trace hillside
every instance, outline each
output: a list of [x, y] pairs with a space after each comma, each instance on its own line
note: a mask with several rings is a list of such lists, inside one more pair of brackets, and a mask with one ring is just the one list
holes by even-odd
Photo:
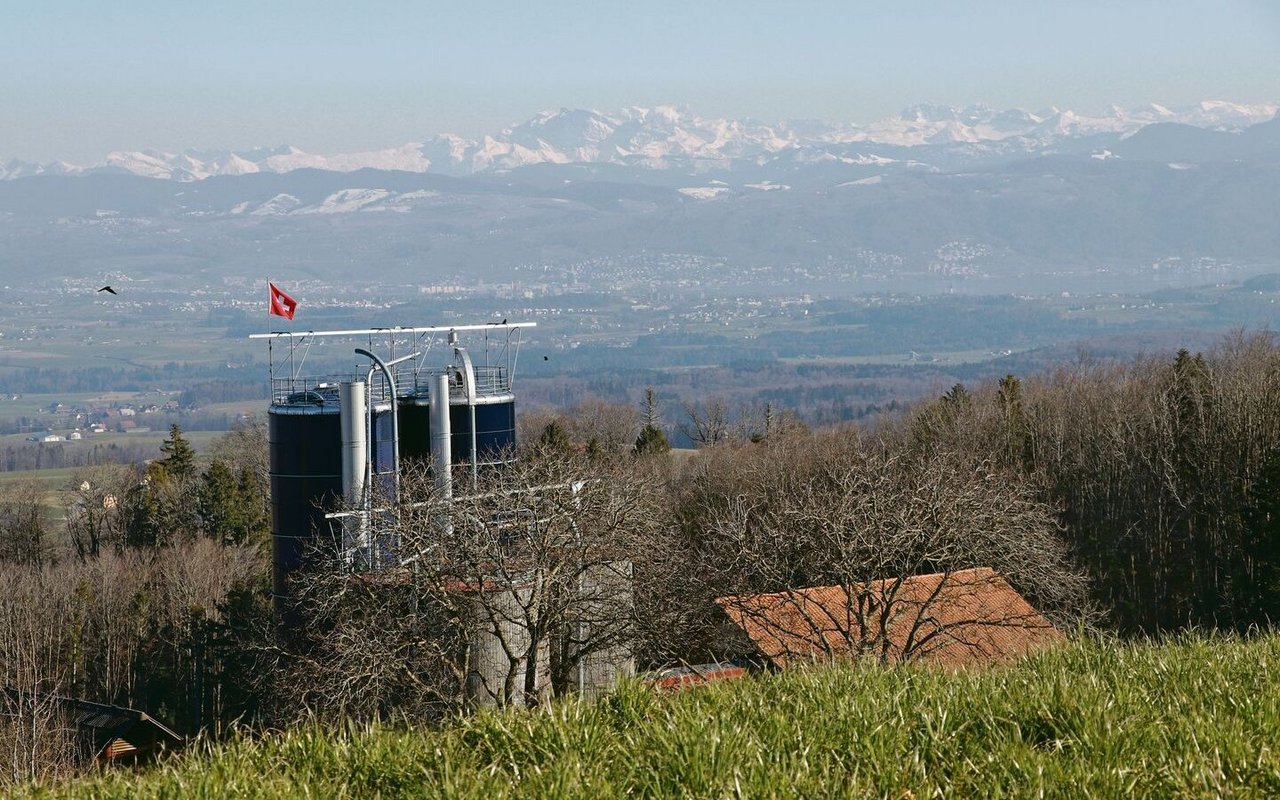
[[621, 797], [995, 797], [1267, 797], [1280, 793], [1280, 755], [1272, 746], [1280, 729], [1280, 638], [1274, 635], [1247, 641], [1186, 637], [1163, 645], [1088, 641], [992, 671], [949, 673], [923, 669], [841, 666], [728, 682], [662, 697], [635, 685], [594, 704], [562, 703], [548, 713], [487, 713], [430, 730], [374, 728], [339, 734], [314, 726], [257, 739], [244, 738], [143, 771], [74, 781], [29, 796], [52, 797]]

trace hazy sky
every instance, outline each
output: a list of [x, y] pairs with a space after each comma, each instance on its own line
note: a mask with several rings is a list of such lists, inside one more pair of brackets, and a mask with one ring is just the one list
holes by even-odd
[[1178, 105], [1210, 98], [1252, 103], [1280, 99], [1280, 3], [1238, 0], [1141, 2], [1076, 0], [817, 2], [795, 0], [714, 2], [650, 0], [456, 3], [133, 0], [110, 2], [0, 0], [0, 157], [92, 163], [114, 149], [242, 148], [290, 143], [318, 153], [389, 147], [444, 132], [478, 135], [562, 106], [613, 110], [627, 105], [680, 104], [704, 115], [873, 121], [915, 102], [1100, 110], [1113, 103]]

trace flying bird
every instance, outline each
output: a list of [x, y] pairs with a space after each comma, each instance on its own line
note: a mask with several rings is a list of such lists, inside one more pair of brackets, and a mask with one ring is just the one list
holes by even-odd
[[107, 292], [113, 295], [117, 295], [118, 294], [110, 285], [106, 285], [96, 290], [96, 293]]
[[549, 356], [545, 355], [543, 357], [544, 362], [545, 361], [549, 361]]

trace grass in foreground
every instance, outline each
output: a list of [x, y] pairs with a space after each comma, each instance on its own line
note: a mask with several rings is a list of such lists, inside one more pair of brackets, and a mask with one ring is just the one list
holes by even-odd
[[666, 697], [632, 685], [595, 704], [566, 702], [545, 713], [486, 713], [426, 731], [377, 726], [337, 732], [312, 725], [258, 740], [244, 739], [186, 755], [145, 771], [112, 773], [35, 792], [40, 796], [81, 797], [716, 797], [1280, 797], [1280, 636], [1245, 641], [1187, 638], [1163, 646], [1086, 642], [991, 671], [948, 673], [916, 668], [828, 667], [707, 686]]

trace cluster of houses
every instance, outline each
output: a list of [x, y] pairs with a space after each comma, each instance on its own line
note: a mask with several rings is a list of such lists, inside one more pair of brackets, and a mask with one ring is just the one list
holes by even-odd
[[[50, 425], [46, 432], [29, 436], [31, 442], [52, 443], [81, 440], [87, 436], [109, 432], [132, 433], [149, 432], [153, 427], [146, 418], [150, 415], [178, 413], [180, 406], [176, 399], [170, 399], [161, 403], [79, 406], [56, 402], [40, 409], [39, 413], [59, 417], [59, 425]], [[55, 433], [53, 427], [64, 427], [72, 429], [65, 433]]]

